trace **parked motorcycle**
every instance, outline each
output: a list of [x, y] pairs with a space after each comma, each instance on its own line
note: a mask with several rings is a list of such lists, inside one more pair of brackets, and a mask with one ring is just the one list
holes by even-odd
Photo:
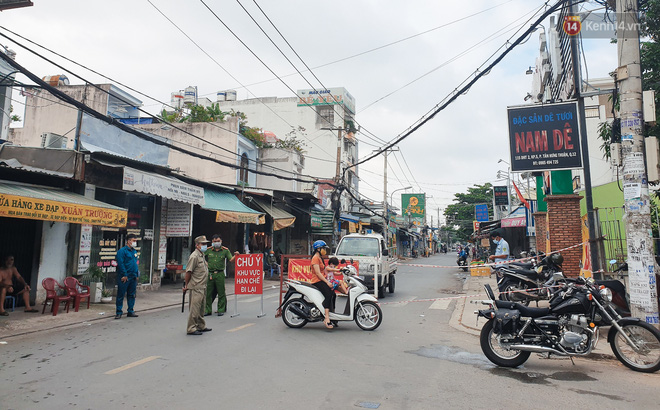
[[[372, 331], [379, 327], [382, 321], [382, 312], [375, 297], [369, 293], [366, 284], [358, 276], [356, 268], [351, 264], [342, 269], [344, 280], [348, 286], [347, 302], [343, 312], [330, 311], [329, 316], [331, 323], [336, 324], [341, 321], [354, 321], [363, 330]], [[285, 324], [292, 328], [301, 328], [309, 322], [318, 322], [324, 320], [323, 295], [316, 287], [308, 283], [294, 280], [287, 280], [288, 290], [281, 305], [282, 311], [282, 318]]]
[[522, 303], [529, 306], [530, 301], [547, 300], [559, 289], [559, 284], [566, 282], [562, 272], [563, 258], [561, 254], [556, 253], [545, 257], [537, 264], [533, 262], [514, 262], [499, 266], [496, 270], [498, 289], [500, 293], [500, 300]]
[[489, 305], [489, 309], [479, 310], [475, 314], [488, 320], [481, 330], [480, 341], [482, 351], [491, 362], [501, 367], [516, 367], [523, 364], [533, 352], [562, 356], [585, 356], [592, 352], [598, 340], [600, 326], [611, 326], [607, 339], [617, 359], [632, 370], [650, 373], [660, 369], [660, 332], [651, 325], [644, 322], [637, 318], [622, 318], [613, 307], [611, 290], [603, 286], [598, 286], [593, 279], [578, 278], [575, 282], [567, 283], [562, 290], [555, 293], [551, 299], [549, 308], [530, 308], [518, 303], [497, 300], [490, 286], [484, 285], [489, 299], [480, 302]]

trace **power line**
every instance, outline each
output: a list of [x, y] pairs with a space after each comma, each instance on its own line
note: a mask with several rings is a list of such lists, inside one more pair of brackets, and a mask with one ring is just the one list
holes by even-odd
[[[61, 69], [78, 78], [79, 78], [89, 85], [106, 94], [111, 95], [109, 91], [102, 88], [92, 83], [81, 76], [76, 74], [33, 50], [0, 32], [0, 36], [4, 37], [26, 50]], [[166, 124], [179, 131], [209, 145], [217, 148], [239, 158], [241, 157], [236, 153], [226, 148], [202, 138], [180, 127], [173, 123], [161, 120], [162, 123]], [[298, 174], [294, 172], [288, 171], [266, 164], [261, 165], [279, 172], [296, 176], [303, 176], [314, 179], [319, 178], [310, 175]], [[221, 127], [213, 122], [207, 122], [211, 125], [231, 133], [233, 134], [234, 131]], [[122, 102], [131, 105], [131, 103], [118, 96], [113, 96]], [[151, 114], [136, 106], [137, 111], [150, 115]], [[254, 162], [256, 166], [257, 161], [249, 158], [248, 161]], [[13, 82], [27, 86], [29, 85], [16, 81]], [[182, 145], [193, 146], [180, 142], [176, 142]], [[41, 95], [40, 98], [45, 98]], [[212, 153], [216, 155], [220, 154]], [[42, 88], [47, 88], [42, 86]]]
[[[468, 91], [473, 85], [493, 68], [521, 42], [547, 17], [559, 9], [562, 4], [570, 0], [559, 0], [555, 5], [550, 7], [518, 38], [491, 63], [482, 71], [476, 70], [472, 79], [465, 85], [453, 93], [445, 102], [438, 105], [423, 117], [418, 120], [416, 124], [412, 126], [405, 132], [374, 154], [343, 169], [345, 173], [349, 167], [357, 166], [374, 158], [386, 150], [391, 148], [410, 136], [453, 102], [461, 95]], [[578, 2], [582, 2], [586, 0], [578, 0]], [[508, 40], [505, 45], [509, 45]]]
[[[3, 53], [0, 53], [0, 56], [5, 62], [18, 70], [32, 81], [38, 84], [56, 97], [76, 107], [89, 115], [149, 142], [151, 142], [157, 145], [164, 146], [197, 158], [217, 163], [221, 165], [236, 169], [241, 169], [239, 165], [234, 164], [208, 157], [203, 155], [168, 143], [164, 141], [141, 132], [134, 128], [120, 122], [113, 118], [103, 114], [78, 101], [54, 87], [49, 85], [34, 74], [26, 69]], [[293, 180], [301, 182], [319, 184], [316, 180], [307, 180], [295, 177], [289, 177], [261, 171], [253, 170], [252, 172], [262, 175], [271, 176], [281, 179], [289, 180]], [[327, 184], [332, 186], [334, 184]]]

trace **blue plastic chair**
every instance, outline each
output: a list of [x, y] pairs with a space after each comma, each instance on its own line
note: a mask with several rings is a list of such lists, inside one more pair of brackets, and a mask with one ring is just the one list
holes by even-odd
[[9, 299], [11, 302], [11, 310], [13, 313], [15, 309], [16, 299], [14, 296], [6, 296], [5, 299], [4, 303], [4, 307], [7, 308], [8, 303], [7, 303]]

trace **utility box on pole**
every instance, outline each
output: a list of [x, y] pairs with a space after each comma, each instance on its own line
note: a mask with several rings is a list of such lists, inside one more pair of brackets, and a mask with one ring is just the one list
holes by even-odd
[[619, 84], [623, 178], [630, 302], [632, 315], [657, 326], [659, 321], [655, 273], [656, 269], [650, 212], [651, 201], [645, 164], [643, 128], [644, 124], [642, 97], [642, 75], [640, 63], [640, 53], [638, 3], [634, 1], [616, 0], [617, 38], [617, 53], [619, 57], [619, 68], [616, 72], [625, 74], [616, 78]]

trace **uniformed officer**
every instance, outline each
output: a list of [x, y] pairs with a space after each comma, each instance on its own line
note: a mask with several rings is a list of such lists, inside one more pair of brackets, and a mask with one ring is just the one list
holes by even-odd
[[195, 238], [195, 245], [196, 249], [191, 253], [186, 267], [185, 280], [183, 292], [190, 291], [190, 310], [187, 327], [187, 335], [200, 335], [204, 332], [211, 331], [211, 328], [207, 328], [203, 317], [203, 313], [208, 275], [208, 265], [205, 258], [204, 252], [206, 252], [209, 242], [205, 236], [199, 236]]
[[233, 262], [236, 256], [240, 252], [235, 252], [233, 256], [227, 247], [222, 246], [222, 238], [216, 233], [212, 238], [212, 247], [205, 252], [207, 258], [209, 270], [209, 280], [206, 292], [206, 297], [205, 316], [212, 315], [212, 304], [217, 294], [218, 299], [217, 308], [217, 316], [223, 316], [226, 311], [226, 306], [227, 302], [225, 290], [226, 261]]

